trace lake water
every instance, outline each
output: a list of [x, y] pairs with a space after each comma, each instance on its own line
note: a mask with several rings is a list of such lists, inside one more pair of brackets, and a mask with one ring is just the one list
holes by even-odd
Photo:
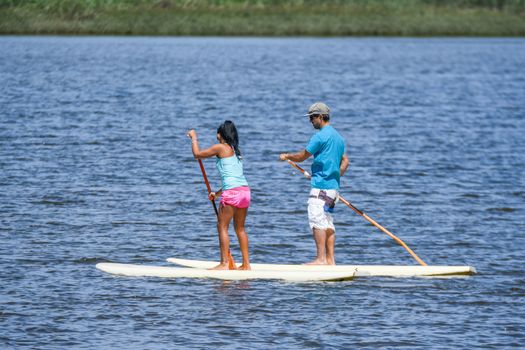
[[[2, 349], [105, 349], [110, 348], [143, 349], [190, 348], [199, 349], [330, 349], [334, 348], [497, 349], [525, 347], [525, 39], [286, 38], [0, 37], [0, 345]], [[345, 137], [351, 165], [342, 182], [341, 195], [407, 243], [429, 265], [475, 265], [479, 275], [461, 278], [366, 278], [340, 283], [287, 283], [276, 281], [224, 282], [216, 280], [129, 278], [103, 274], [94, 264], [105, 261], [169, 266], [165, 258], [218, 259], [218, 246], [214, 214], [196, 161], [192, 157], [186, 130], [196, 128], [202, 147], [214, 143], [216, 127], [227, 118], [238, 124], [247, 178], [252, 188], [253, 201], [247, 221], [253, 263], [303, 263], [313, 258], [315, 250], [307, 222], [308, 182], [286, 163], [277, 161], [280, 152], [300, 151], [315, 131], [303, 115], [311, 103], [320, 100], [332, 107], [332, 125]], [[405, 250], [342, 204], [336, 208], [336, 257], [339, 264], [417, 264]], [[220, 186], [213, 159], [204, 161], [213, 188]], [[231, 231], [233, 255], [240, 260], [236, 238]]]

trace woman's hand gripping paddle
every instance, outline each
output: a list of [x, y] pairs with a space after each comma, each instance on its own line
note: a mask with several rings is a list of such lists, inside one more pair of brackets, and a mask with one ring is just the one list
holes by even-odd
[[[201, 159], [198, 159], [199, 165], [206, 185], [208, 193], [209, 196], [212, 191], [206, 173], [206, 172]], [[236, 266], [232, 255], [230, 251], [228, 253], [229, 257], [229, 261], [228, 268], [231, 270], [235, 270]], [[217, 221], [219, 218], [219, 213], [214, 199], [211, 199], [212, 204], [216, 215]]]
[[[400, 245], [408, 251], [417, 262], [423, 266], [427, 266], [427, 264], [420, 259], [403, 241], [394, 235], [376, 222], [372, 219], [366, 214], [355, 207], [349, 202], [340, 196], [339, 195], [339, 199], [345, 204], [373, 225], [389, 236]], [[289, 160], [287, 160], [289, 164], [301, 172], [305, 177], [310, 178], [311, 176], [310, 174], [295, 163]]]

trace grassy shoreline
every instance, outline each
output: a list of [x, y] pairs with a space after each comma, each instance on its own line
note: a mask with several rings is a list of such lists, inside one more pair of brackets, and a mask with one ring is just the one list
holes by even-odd
[[0, 35], [120, 35], [227, 36], [525, 36], [525, 0], [472, 0], [454, 1], [440, 0], [399, 0], [395, 1], [377, 0], [229, 0], [0, 0]]

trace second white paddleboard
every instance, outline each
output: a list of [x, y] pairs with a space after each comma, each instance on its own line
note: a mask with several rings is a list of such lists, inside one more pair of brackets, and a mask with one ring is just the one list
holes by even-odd
[[[311, 272], [336, 272], [352, 274], [356, 277], [378, 276], [387, 277], [405, 277], [428, 276], [448, 276], [471, 275], [476, 273], [475, 268], [470, 266], [415, 266], [393, 265], [337, 265], [333, 266], [323, 265], [302, 265], [280, 264], [262, 264], [252, 263], [251, 267], [253, 271], [278, 271]], [[217, 265], [219, 262], [210, 261], [168, 258], [167, 261], [181, 266], [204, 269], [210, 268]]]

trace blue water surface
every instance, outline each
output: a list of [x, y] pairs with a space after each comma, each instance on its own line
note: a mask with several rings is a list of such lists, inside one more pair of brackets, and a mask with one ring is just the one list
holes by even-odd
[[[206, 349], [349, 349], [354, 348], [473, 349], [517, 349], [525, 346], [525, 135], [525, 39], [451, 38], [420, 39], [372, 38], [330, 39], [296, 38], [6, 37], [0, 37], [0, 340], [1, 349], [156, 349], [179, 348]], [[303, 150], [314, 131], [304, 114], [311, 103], [320, 100], [332, 107], [332, 125], [346, 138], [350, 167], [342, 182], [341, 195], [405, 241], [429, 265], [472, 265], [479, 271], [476, 276], [459, 278], [366, 278], [340, 283], [288, 283], [276, 281], [223, 282], [216, 280], [113, 277], [94, 268], [101, 261], [169, 266], [166, 257], [218, 260], [218, 244], [214, 214], [196, 161], [192, 157], [186, 131], [194, 127], [204, 148], [214, 143], [217, 126], [227, 118], [238, 124], [246, 176], [252, 189], [253, 201], [247, 221], [253, 263], [303, 263], [313, 258], [315, 249], [307, 221], [308, 182], [286, 163], [277, 161], [279, 153]], [[417, 264], [404, 249], [341, 203], [334, 213], [337, 231], [336, 257], [339, 264]], [[220, 186], [213, 160], [204, 161], [213, 188]], [[233, 255], [241, 260], [235, 236], [231, 233]]]

